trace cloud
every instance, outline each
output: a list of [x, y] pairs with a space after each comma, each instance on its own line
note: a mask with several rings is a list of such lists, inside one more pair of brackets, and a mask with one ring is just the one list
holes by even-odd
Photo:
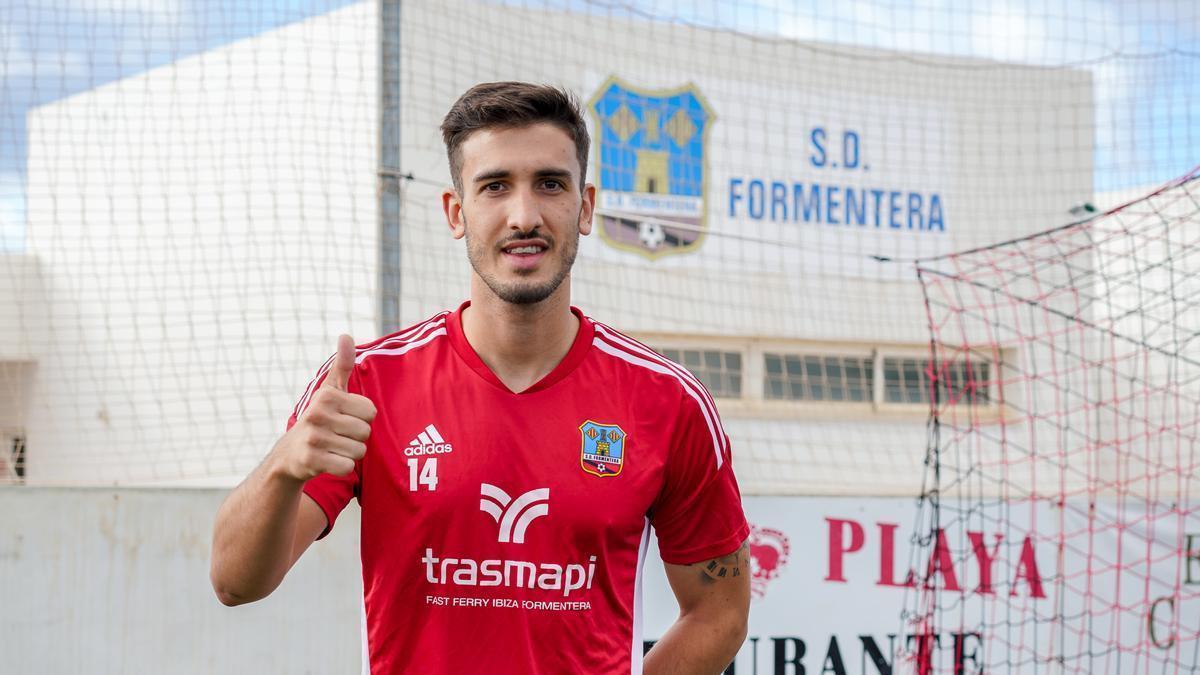
[[991, 11], [975, 14], [970, 21], [971, 44], [976, 56], [1008, 62], [1027, 62], [1044, 48], [1048, 41], [1044, 23], [1030, 17], [1026, 12], [1019, 12], [1010, 7], [992, 4]]
[[13, 25], [8, 23], [1, 23], [0, 28], [0, 80], [6, 80], [11, 78], [32, 76], [34, 72], [34, 57], [27, 45], [23, 35], [15, 31]]
[[178, 23], [183, 15], [184, 8], [182, 0], [75, 0], [69, 3], [69, 9], [76, 13], [84, 13], [94, 15], [111, 15], [115, 18], [125, 19], [127, 15], [136, 13], [155, 20], [160, 23]]
[[[9, 82], [20, 79], [40, 79], [59, 81], [65, 78], [75, 78], [89, 76], [94, 66], [86, 53], [65, 48], [63, 41], [49, 38], [52, 34], [45, 26], [38, 25], [37, 17], [33, 17], [33, 26], [27, 22], [0, 24], [0, 81]], [[35, 42], [43, 47], [36, 50], [30, 46], [30, 35], [35, 36]]]
[[[736, 16], [743, 30], [772, 33], [796, 39], [856, 45], [909, 52], [981, 58], [1020, 64], [1051, 66], [1075, 65], [1129, 51], [1131, 47], [1146, 42], [1141, 32], [1148, 20], [1141, 13], [1126, 17], [1107, 0], [1068, 0], [1058, 12], [1030, 12], [1027, 3], [1002, 0], [971, 4], [940, 0], [866, 0], [850, 3], [823, 3], [811, 8], [786, 0], [760, 0]], [[1174, 9], [1175, 15], [1186, 10]]]

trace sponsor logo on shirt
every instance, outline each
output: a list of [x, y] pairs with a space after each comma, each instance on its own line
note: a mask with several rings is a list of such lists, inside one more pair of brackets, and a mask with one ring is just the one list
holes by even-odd
[[[425, 571], [426, 580], [429, 584], [474, 587], [503, 587], [537, 589], [560, 592], [564, 598], [579, 590], [590, 590], [594, 579], [597, 557], [590, 554], [586, 562], [536, 562], [493, 558], [480, 560], [474, 558], [439, 555], [427, 547], [421, 561]], [[549, 514], [549, 487], [530, 490], [513, 499], [502, 488], [483, 482], [480, 489], [480, 510], [492, 517], [499, 525], [497, 543], [524, 544], [527, 530], [534, 521]]]
[[427, 548], [421, 560], [426, 572], [426, 581], [431, 584], [442, 585], [490, 587], [511, 587], [560, 591], [565, 598], [578, 589], [591, 589], [595, 570], [596, 555], [590, 556], [586, 565], [578, 563], [538, 563], [518, 560], [457, 558], [436, 556], [432, 548]]
[[480, 509], [492, 516], [499, 526], [498, 542], [524, 543], [525, 532], [531, 523], [538, 518], [549, 514], [549, 488], [542, 488], [528, 491], [514, 500], [502, 489], [487, 483], [481, 483]]
[[622, 469], [627, 436], [621, 428], [614, 424], [604, 424], [588, 420], [579, 427], [582, 441], [580, 463], [584, 471], [596, 476], [609, 477], [619, 475]]
[[453, 448], [451, 444], [445, 441], [433, 424], [429, 424], [418, 436], [411, 441], [404, 451], [405, 456], [414, 457], [429, 455], [446, 454], [452, 452]]

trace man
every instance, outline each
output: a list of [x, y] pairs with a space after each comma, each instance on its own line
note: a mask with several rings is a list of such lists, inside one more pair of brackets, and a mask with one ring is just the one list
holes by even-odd
[[[570, 306], [570, 273], [580, 235], [590, 232], [596, 188], [584, 182], [589, 140], [575, 100], [556, 88], [509, 82], [477, 85], [457, 100], [442, 124], [454, 186], [441, 197], [452, 237], [465, 238], [472, 274], [469, 302], [405, 330], [356, 348], [347, 335], [298, 402], [287, 431], [260, 466], [227, 499], [217, 515], [211, 575], [219, 599], [229, 606], [268, 596], [307, 547], [330, 530], [342, 508], [355, 496], [362, 507], [361, 547], [370, 671], [382, 673], [718, 673], [730, 662], [744, 638], [749, 600], [748, 530], [731, 466], [729, 443], [709, 394], [689, 372]], [[642, 660], [641, 573], [651, 525], [656, 533], [669, 580], [681, 606], [678, 620]]]

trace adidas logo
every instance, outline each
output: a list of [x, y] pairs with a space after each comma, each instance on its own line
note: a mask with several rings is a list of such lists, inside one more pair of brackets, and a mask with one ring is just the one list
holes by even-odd
[[480, 509], [491, 516], [499, 525], [498, 541], [502, 543], [510, 542], [519, 544], [524, 543], [525, 531], [532, 522], [540, 517], [548, 515], [549, 487], [531, 490], [513, 499], [501, 488], [487, 483], [481, 483]]
[[444, 440], [433, 424], [429, 424], [415, 439], [410, 442], [404, 453], [407, 457], [414, 457], [427, 455], [444, 454], [452, 452], [452, 445]]

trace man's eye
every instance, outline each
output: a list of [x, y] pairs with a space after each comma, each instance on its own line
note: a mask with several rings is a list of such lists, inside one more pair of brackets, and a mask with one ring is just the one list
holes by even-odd
[[497, 182], [493, 182], [485, 185], [483, 189], [486, 191], [497, 192], [503, 188], [503, 184]]
[[553, 190], [558, 190], [563, 189], [563, 185], [559, 180], [552, 179], [544, 181], [543, 186], [548, 189]]

